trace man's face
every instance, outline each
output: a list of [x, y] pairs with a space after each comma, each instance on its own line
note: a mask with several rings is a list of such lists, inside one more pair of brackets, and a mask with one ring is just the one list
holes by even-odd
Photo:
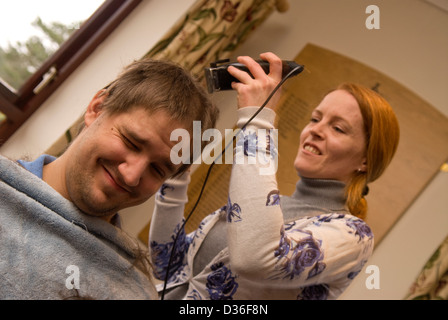
[[151, 115], [142, 108], [137, 107], [126, 113], [112, 115], [102, 112], [91, 121], [86, 119], [86, 127], [73, 144], [66, 170], [66, 183], [68, 198], [85, 213], [95, 216], [108, 217], [125, 208], [143, 203], [155, 193], [165, 180], [174, 174], [179, 167], [172, 164], [170, 160], [170, 150], [175, 142], [170, 141], [170, 133], [177, 128], [186, 128], [178, 122], [169, 118], [165, 112], [159, 111]]

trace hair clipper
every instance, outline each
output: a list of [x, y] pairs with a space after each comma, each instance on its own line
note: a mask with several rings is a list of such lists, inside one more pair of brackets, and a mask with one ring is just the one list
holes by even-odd
[[[248, 73], [252, 76], [246, 66], [240, 63], [236, 62], [230, 62], [227, 58], [226, 60], [222, 60], [211, 63], [209, 67], [204, 68], [205, 76], [208, 90], [209, 94], [217, 91], [228, 90], [232, 90], [231, 83], [234, 82], [239, 82], [237, 79], [228, 73], [227, 69], [229, 66], [233, 66]], [[283, 60], [283, 66], [282, 77], [284, 77], [293, 70], [297, 68], [295, 72], [291, 75], [297, 75], [304, 70], [304, 66], [300, 65], [293, 61], [289, 61]], [[256, 60], [264, 70], [267, 75], [269, 72], [269, 62], [262, 60]]]

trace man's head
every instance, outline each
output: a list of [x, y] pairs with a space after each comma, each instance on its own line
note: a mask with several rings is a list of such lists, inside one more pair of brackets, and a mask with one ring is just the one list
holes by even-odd
[[216, 121], [218, 114], [217, 108], [213, 105], [202, 85], [195, 81], [189, 73], [179, 66], [171, 62], [155, 60], [141, 60], [131, 64], [120, 74], [118, 78], [111, 83], [102, 91], [101, 96], [105, 95], [107, 97], [103, 103], [102, 108], [109, 113], [118, 113], [127, 112], [135, 106], [143, 106], [148, 112], [152, 113], [159, 110], [163, 110], [168, 113], [173, 120], [185, 122], [192, 126], [193, 120], [201, 121], [202, 127], [207, 128], [213, 127]]
[[201, 121], [202, 130], [214, 127], [218, 113], [217, 109], [210, 101], [204, 89], [182, 68], [169, 62], [145, 60], [135, 62], [128, 66], [119, 77], [104, 89], [98, 92], [90, 103], [84, 117], [84, 127], [78, 136], [62, 157], [57, 160], [63, 166], [64, 180], [58, 191], [86, 213], [94, 216], [109, 217], [121, 209], [140, 204], [152, 196], [166, 179], [173, 176], [186, 169], [188, 165], [173, 165], [170, 159], [170, 151], [175, 142], [170, 141], [171, 132], [180, 127], [192, 133], [193, 121]]

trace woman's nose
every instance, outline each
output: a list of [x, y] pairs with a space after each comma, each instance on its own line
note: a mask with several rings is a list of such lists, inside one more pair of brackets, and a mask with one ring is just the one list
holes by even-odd
[[315, 124], [310, 130], [311, 135], [312, 135], [317, 138], [322, 139], [324, 136], [324, 132], [322, 124], [318, 123], [319, 124]]

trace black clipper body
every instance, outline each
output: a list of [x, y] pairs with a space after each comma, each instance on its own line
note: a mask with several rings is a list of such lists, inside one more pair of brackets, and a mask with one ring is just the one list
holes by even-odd
[[[228, 73], [227, 69], [229, 66], [233, 66], [250, 74], [250, 73], [247, 67], [241, 63], [235, 62], [230, 63], [229, 60], [222, 60], [211, 63], [209, 67], [204, 68], [205, 76], [208, 90], [209, 94], [217, 91], [228, 90], [232, 90], [231, 83], [234, 82], [238, 82], [238, 80]], [[283, 68], [282, 77], [284, 77], [290, 72], [294, 69], [297, 68], [293, 75], [297, 75], [304, 70], [304, 65], [300, 65], [293, 61], [289, 61], [283, 60]], [[269, 63], [264, 60], [256, 60], [267, 74], [269, 73]]]

